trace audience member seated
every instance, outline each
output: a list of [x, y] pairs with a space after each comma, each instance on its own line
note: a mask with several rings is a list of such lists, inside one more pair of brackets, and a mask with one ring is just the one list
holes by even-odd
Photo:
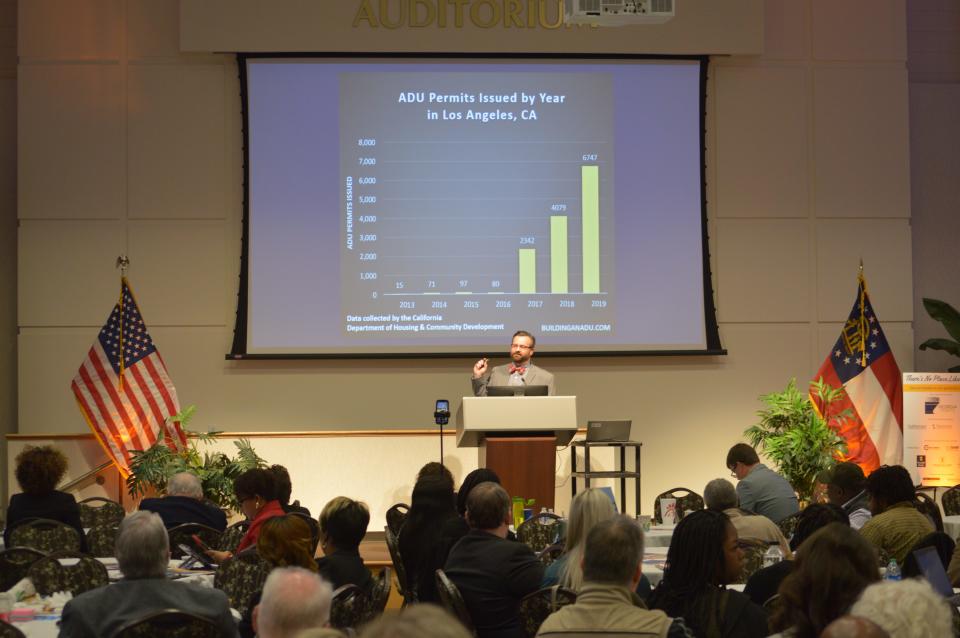
[[730, 481], [722, 478], [718, 478], [711, 481], [705, 486], [703, 497], [707, 508], [725, 513], [737, 531], [739, 538], [748, 538], [755, 539], [768, 543], [777, 543], [787, 559], [791, 556], [790, 548], [787, 540], [778, 526], [771, 520], [765, 516], [748, 512], [738, 507], [739, 500], [736, 490]]
[[254, 623], [258, 638], [295, 638], [305, 631], [326, 626], [329, 621], [332, 599], [332, 589], [330, 585], [313, 572], [299, 567], [281, 567], [273, 570], [266, 580], [260, 604], [253, 611]]
[[315, 560], [320, 574], [336, 589], [347, 584], [352, 584], [362, 588], [370, 587], [372, 580], [371, 573], [364, 565], [359, 552], [359, 546], [366, 533], [370, 518], [368, 507], [363, 503], [341, 496], [333, 499], [324, 506], [319, 519], [320, 525], [321, 547], [325, 555]]
[[739, 499], [739, 508], [765, 516], [775, 523], [799, 511], [798, 499], [792, 487], [787, 480], [761, 463], [755, 449], [743, 442], [735, 445], [729, 450], [726, 461], [726, 466], [739, 481], [736, 488]]
[[873, 517], [863, 525], [860, 532], [869, 542], [902, 565], [908, 553], [915, 544], [928, 534], [934, 531], [934, 526], [926, 516], [917, 510], [914, 505], [915, 495], [913, 483], [908, 471], [903, 466], [882, 466], [870, 474], [866, 481], [865, 488], [869, 498], [870, 507]]
[[782, 582], [779, 589], [780, 598], [771, 618], [770, 628], [792, 638], [816, 638], [834, 620], [846, 613], [852, 604], [866, 587], [880, 578], [876, 555], [871, 546], [854, 530], [842, 523], [831, 523], [811, 535], [798, 550], [794, 570]]
[[468, 473], [464, 479], [456, 496], [457, 512], [462, 519], [466, 520], [467, 498], [471, 490], [481, 483], [489, 482], [501, 484], [500, 478], [494, 471], [487, 468], [479, 468]]
[[953, 625], [950, 607], [946, 599], [932, 589], [927, 581], [920, 579], [907, 579], [902, 581], [889, 581], [879, 582], [867, 587], [850, 611], [850, 615], [868, 618], [886, 631], [891, 638], [948, 637], [954, 635]]
[[299, 500], [291, 504], [290, 500], [292, 492], [292, 484], [288, 470], [284, 466], [278, 465], [272, 465], [267, 469], [273, 474], [277, 498], [285, 513], [297, 513], [311, 518], [310, 509], [300, 506]]
[[506, 491], [496, 483], [486, 482], [473, 487], [467, 499], [467, 520], [471, 530], [451, 550], [444, 571], [461, 592], [477, 632], [478, 638], [524, 638], [519, 618], [519, 603], [524, 596], [538, 589], [543, 576], [543, 566], [527, 545], [506, 540], [511, 502]]
[[670, 638], [692, 638], [692, 634], [681, 619], [672, 620], [663, 611], [647, 609], [634, 592], [642, 576], [643, 536], [636, 522], [621, 514], [599, 522], [588, 532], [582, 551], [582, 582], [576, 602], [561, 608], [546, 619], [537, 633], [538, 637], [581, 636], [611, 634], [619, 636], [666, 636]]
[[196, 584], [176, 582], [166, 577], [169, 555], [168, 533], [158, 514], [139, 510], [125, 518], [120, 525], [116, 546], [116, 558], [124, 578], [117, 583], [86, 592], [67, 602], [63, 610], [59, 636], [66, 638], [99, 638], [112, 635], [119, 628], [150, 613], [170, 609], [177, 609], [207, 618], [216, 623], [222, 636], [237, 636], [237, 628], [231, 615], [227, 597], [222, 591]]
[[417, 600], [424, 602], [439, 602], [434, 573], [445, 565], [451, 547], [468, 532], [454, 509], [453, 482], [447, 476], [435, 474], [423, 476], [414, 486], [410, 509], [398, 539], [400, 554], [411, 586], [416, 588]]
[[470, 638], [470, 634], [457, 619], [444, 609], [432, 604], [416, 604], [405, 608], [396, 614], [385, 614], [364, 628], [360, 634], [361, 638]]
[[146, 498], [141, 501], [139, 509], [145, 511], [152, 511], [159, 515], [168, 529], [187, 523], [195, 523], [204, 525], [222, 532], [226, 528], [227, 518], [223, 511], [205, 501], [201, 481], [196, 475], [188, 472], [183, 472], [172, 475], [167, 483], [166, 496], [162, 498]]
[[842, 507], [849, 517], [850, 526], [858, 531], [872, 516], [869, 507], [869, 499], [865, 489], [865, 477], [863, 471], [855, 462], [839, 462], [826, 476], [827, 496], [829, 502]]
[[682, 618], [697, 638], [760, 638], [767, 635], [767, 615], [764, 609], [754, 603], [742, 593], [724, 588], [726, 584], [736, 581], [742, 571], [743, 553], [739, 547], [736, 530], [725, 514], [711, 510], [701, 510], [685, 516], [674, 530], [661, 583], [652, 592], [649, 602], [651, 608], [663, 610], [669, 617]]
[[[312, 537], [309, 525], [299, 516], [291, 514], [271, 518], [264, 523], [256, 546], [258, 555], [272, 568], [285, 567], [300, 567], [313, 572], [317, 572], [317, 565], [312, 553]], [[239, 624], [239, 632], [242, 638], [253, 638], [254, 632], [251, 611], [260, 603], [262, 592], [256, 592], [251, 598], [244, 616]]]
[[67, 470], [67, 459], [60, 451], [50, 446], [35, 447], [28, 446], [16, 456], [15, 476], [22, 492], [11, 496], [7, 510], [6, 527], [4, 531], [4, 546], [10, 547], [10, 533], [20, 523], [29, 518], [43, 518], [59, 521], [77, 529], [81, 540], [81, 551], [86, 551], [86, 541], [80, 518], [79, 507], [73, 495], [55, 489], [57, 484], [61, 481]]
[[446, 466], [439, 462], [428, 462], [419, 470], [415, 481], [418, 482], [426, 476], [440, 476], [446, 478], [452, 486], [454, 483], [454, 479], [452, 474]]
[[[250, 526], [238, 545], [237, 552], [256, 546], [262, 526], [270, 518], [285, 515], [282, 507], [276, 497], [276, 488], [273, 474], [267, 469], [255, 468], [246, 471], [234, 480], [234, 492], [240, 504], [242, 512], [250, 522]], [[229, 551], [207, 550], [207, 553], [218, 565], [234, 555]]]
[[[589, 488], [575, 495], [571, 503], [563, 554], [547, 566], [541, 587], [549, 587], [557, 584], [577, 592], [582, 584], [582, 569], [581, 565], [586, 537], [596, 524], [616, 515], [616, 508], [606, 492], [596, 488]], [[635, 592], [645, 600], [649, 595], [651, 590], [650, 581], [642, 575]]]
[[[823, 503], [815, 503], [810, 505], [800, 513], [794, 536], [791, 542], [795, 552], [794, 558], [805, 540], [811, 536], [814, 532], [831, 523], [839, 523], [845, 525], [849, 525], [847, 514], [837, 505]], [[762, 568], [751, 576], [747, 582], [744, 592], [756, 604], [762, 605], [776, 594], [782, 581], [793, 571], [796, 560], [784, 560], [773, 565]]]
[[821, 638], [889, 638], [889, 634], [878, 625], [869, 619], [847, 615], [839, 618], [828, 625], [821, 634]]

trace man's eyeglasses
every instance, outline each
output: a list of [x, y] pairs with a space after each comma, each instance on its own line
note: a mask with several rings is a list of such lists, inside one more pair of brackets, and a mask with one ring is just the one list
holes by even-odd
[[510, 348], [515, 349], [527, 350], [532, 349], [532, 346], [525, 345], [521, 344], [512, 344]]

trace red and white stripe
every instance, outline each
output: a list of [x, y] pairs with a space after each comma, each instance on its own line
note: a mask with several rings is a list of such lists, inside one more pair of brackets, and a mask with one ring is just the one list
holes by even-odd
[[168, 418], [180, 411], [176, 393], [159, 353], [154, 352], [124, 370], [122, 385], [97, 338], [71, 384], [75, 396], [88, 422], [122, 473], [126, 476], [130, 470], [131, 450], [144, 450], [156, 443], [159, 429], [164, 426], [170, 442], [177, 446], [185, 444], [182, 433], [175, 424], [165, 425]]

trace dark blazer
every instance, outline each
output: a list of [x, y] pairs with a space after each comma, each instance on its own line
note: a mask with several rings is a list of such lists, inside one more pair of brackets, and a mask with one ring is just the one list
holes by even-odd
[[148, 498], [141, 501], [139, 508], [141, 510], [155, 512], [161, 517], [166, 528], [169, 529], [181, 524], [190, 523], [197, 523], [202, 524], [222, 532], [226, 527], [227, 521], [225, 513], [220, 509], [195, 498], [183, 496], [167, 496], [163, 498]]
[[319, 573], [324, 579], [331, 583], [332, 587], [336, 589], [347, 584], [353, 584], [363, 589], [371, 585], [372, 579], [370, 571], [365, 567], [357, 549], [352, 550], [336, 550], [330, 554], [316, 559]]
[[472, 530], [451, 549], [444, 571], [460, 591], [480, 638], [523, 638], [524, 634], [519, 619], [519, 602], [526, 595], [538, 589], [545, 570], [528, 545], [507, 540], [481, 530]]
[[64, 638], [98, 638], [111, 635], [125, 624], [152, 612], [167, 609], [176, 609], [200, 615], [215, 621], [219, 627], [221, 636], [234, 637], [238, 635], [237, 628], [230, 611], [228, 599], [222, 591], [190, 583], [181, 583], [162, 578], [149, 579], [125, 580], [83, 593], [69, 601], [63, 609], [59, 637]]
[[24, 493], [13, 494], [7, 512], [7, 521], [4, 533], [4, 543], [6, 547], [10, 547], [10, 533], [18, 523], [30, 518], [45, 518], [62, 522], [78, 530], [81, 540], [81, 551], [86, 551], [86, 538], [80, 518], [79, 507], [73, 495], [59, 491], [54, 491], [41, 495], [35, 495]]

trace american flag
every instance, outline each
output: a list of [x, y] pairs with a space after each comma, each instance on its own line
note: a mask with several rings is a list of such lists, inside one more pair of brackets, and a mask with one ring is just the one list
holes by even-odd
[[121, 284], [121, 296], [88, 353], [71, 384], [72, 389], [81, 411], [106, 452], [125, 477], [130, 473], [131, 450], [144, 450], [156, 443], [160, 429], [164, 427], [166, 443], [177, 447], [186, 446], [186, 439], [178, 423], [168, 423], [167, 418], [180, 412], [176, 391], [148, 332], [127, 280], [123, 278]]
[[[853, 307], [837, 341], [816, 375], [832, 387], [844, 387], [847, 396], [830, 410], [841, 411], [849, 407], [853, 417], [840, 426], [839, 433], [847, 441], [848, 451], [844, 459], [859, 464], [867, 475], [882, 464], [891, 465], [902, 463], [903, 450], [902, 421], [902, 376], [868, 296], [862, 272], [858, 279], [858, 292]], [[819, 410], [817, 401], [810, 396]]]

